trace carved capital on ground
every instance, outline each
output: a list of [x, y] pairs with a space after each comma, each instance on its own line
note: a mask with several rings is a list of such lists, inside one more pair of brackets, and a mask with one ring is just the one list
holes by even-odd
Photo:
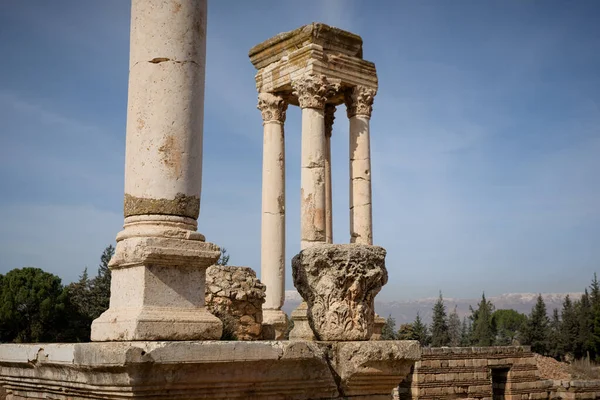
[[270, 93], [262, 92], [258, 96], [258, 103], [257, 108], [261, 111], [263, 122], [267, 122], [276, 121], [284, 123], [286, 118], [286, 112], [288, 104], [281, 96]]
[[351, 244], [339, 245], [324, 244], [315, 245], [303, 250], [292, 259], [292, 267], [294, 284], [308, 305], [308, 321], [318, 340], [334, 341], [369, 340], [373, 332], [374, 315], [374, 298], [387, 281], [387, 272], [385, 266], [386, 249], [376, 246]]
[[325, 134], [328, 138], [332, 136], [333, 123], [334, 123], [336, 107], [332, 104], [327, 104], [325, 107]]
[[328, 98], [330, 97], [339, 90], [339, 83], [331, 82], [323, 75], [304, 75], [292, 82], [293, 94], [297, 96], [301, 108], [312, 108], [323, 109]]
[[362, 115], [371, 118], [372, 107], [377, 90], [376, 89], [364, 86], [357, 86], [346, 91], [344, 95], [347, 111], [348, 118], [351, 118], [357, 115]]

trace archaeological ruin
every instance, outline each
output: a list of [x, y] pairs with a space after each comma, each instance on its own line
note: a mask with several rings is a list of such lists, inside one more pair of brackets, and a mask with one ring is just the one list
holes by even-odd
[[[299, 106], [302, 111], [301, 158], [301, 250], [312, 246], [333, 243], [331, 164], [331, 134], [337, 106], [345, 103], [350, 126], [349, 138], [350, 184], [350, 243], [369, 246], [373, 244], [372, 221], [370, 141], [369, 125], [374, 97], [377, 91], [377, 76], [374, 63], [362, 59], [362, 40], [359, 36], [322, 24], [314, 23], [274, 37], [252, 48], [249, 54], [252, 63], [257, 70], [258, 107], [262, 114], [264, 128], [263, 155], [261, 278], [268, 288], [263, 312], [265, 324], [273, 326], [274, 339], [282, 338], [286, 325], [286, 316], [281, 310], [284, 298], [285, 272], [285, 170], [284, 123], [288, 104]], [[311, 308], [303, 305], [296, 313], [295, 328], [305, 333], [303, 311]], [[347, 246], [338, 246], [338, 251], [356, 251]], [[307, 338], [304, 334], [295, 331], [291, 336]], [[366, 313], [372, 326], [372, 310]]]
[[[220, 254], [218, 246], [209, 242], [197, 229], [201, 195], [207, 0], [132, 0], [125, 175], [124, 222], [110, 266], [112, 274], [110, 307], [91, 324], [91, 343], [63, 344], [5, 344], [0, 346], [0, 398], [5, 399], [51, 398], [64, 400], [97, 398], [210, 399], [386, 399], [420, 357], [420, 347], [416, 341], [370, 341], [375, 331], [374, 298], [387, 281], [384, 249], [372, 244], [369, 120], [377, 83], [374, 64], [362, 59], [361, 37], [323, 24], [311, 24], [268, 40], [250, 50], [250, 59], [258, 71], [256, 78], [264, 127], [263, 196], [261, 283], [249, 268], [214, 266]], [[288, 320], [282, 309], [285, 278], [285, 183], [283, 125], [288, 103], [302, 108], [301, 223], [301, 252], [292, 259], [294, 283], [306, 301], [300, 311], [306, 332], [292, 340], [255, 340], [283, 338]], [[345, 102], [350, 123], [350, 244], [333, 244], [329, 139], [336, 106]], [[224, 322], [213, 314], [232, 317], [238, 341], [221, 340]]]
[[[600, 399], [600, 382], [552, 381], [541, 378], [529, 347], [451, 348], [422, 348], [417, 341], [380, 340], [385, 320], [375, 314], [374, 299], [388, 278], [385, 262], [386, 250], [373, 244], [370, 136], [370, 120], [378, 83], [374, 63], [363, 59], [363, 44], [360, 36], [316, 22], [278, 35], [250, 49], [249, 57], [257, 72], [258, 105], [263, 121], [261, 280], [251, 268], [215, 265], [221, 250], [197, 231], [201, 197], [207, 0], [132, 0], [131, 17], [123, 230], [118, 233], [116, 251], [110, 262], [112, 276], [110, 308], [92, 323], [91, 343], [0, 344], [0, 400], [41, 399], [66, 400], [101, 399], [392, 399], [456, 399], [505, 400]], [[291, 315], [295, 327], [284, 341], [289, 317], [282, 311], [285, 285], [285, 168], [284, 125], [288, 104], [302, 108], [301, 151], [301, 251], [292, 257], [293, 282], [304, 301]], [[350, 243], [334, 244], [332, 210], [331, 137], [336, 108], [344, 104], [349, 121]], [[222, 340], [224, 323], [238, 340]]]

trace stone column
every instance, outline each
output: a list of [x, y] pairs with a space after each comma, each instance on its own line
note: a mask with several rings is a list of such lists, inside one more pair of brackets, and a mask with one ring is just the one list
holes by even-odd
[[347, 92], [345, 97], [350, 128], [350, 144], [349, 148], [350, 170], [350, 243], [373, 245], [372, 227], [372, 204], [371, 181], [370, 138], [369, 127], [373, 101], [377, 89], [361, 86], [357, 86]]
[[327, 104], [325, 108], [325, 139], [326, 143], [325, 148], [325, 177], [326, 199], [326, 243], [333, 243], [333, 232], [332, 217], [333, 213], [332, 206], [332, 192], [331, 169], [331, 139], [336, 107], [331, 104]]
[[266, 285], [266, 300], [262, 307], [263, 311], [264, 339], [283, 340], [287, 327], [287, 316], [281, 309], [284, 303], [285, 289], [285, 163], [284, 126], [287, 104], [282, 97], [269, 93], [259, 93], [258, 108], [262, 114], [264, 131], [263, 146], [262, 197], [261, 261], [261, 282]]
[[301, 168], [301, 249], [305, 249], [316, 243], [326, 243], [326, 200], [325, 177], [325, 160], [326, 156], [325, 143], [325, 132], [324, 111], [326, 99], [335, 89], [323, 75], [305, 75], [292, 82], [294, 93], [297, 97], [302, 111]]
[[92, 341], [155, 340], [190, 340], [219, 339], [223, 324], [205, 309], [205, 269], [219, 258], [219, 250], [216, 245], [204, 242], [204, 236], [196, 231], [200, 205], [201, 183], [207, 4], [206, 0], [180, 0], [169, 2], [161, 0], [132, 0], [125, 178], [124, 229], [118, 234], [115, 254], [110, 263], [112, 274], [110, 308], [92, 323], [91, 337]]

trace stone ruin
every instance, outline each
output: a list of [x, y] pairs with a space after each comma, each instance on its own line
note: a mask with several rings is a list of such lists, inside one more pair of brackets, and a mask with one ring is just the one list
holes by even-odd
[[[374, 315], [373, 299], [387, 280], [384, 248], [373, 246], [369, 124], [377, 83], [374, 64], [363, 59], [361, 37], [323, 24], [312, 24], [275, 36], [250, 50], [250, 59], [258, 71], [256, 78], [260, 110], [264, 121], [261, 264], [262, 284], [250, 268], [214, 266], [220, 250], [197, 231], [201, 189], [207, 0], [132, 0], [124, 207], [124, 228], [117, 236], [116, 252], [110, 263], [112, 274], [110, 308], [92, 323], [92, 343], [60, 344], [0, 344], [0, 400], [35, 399], [71, 400], [141, 398], [170, 399], [389, 399], [393, 388], [398, 399], [456, 399], [505, 400], [600, 399], [600, 382], [547, 381], [540, 378], [529, 347], [421, 349], [417, 341], [377, 341], [385, 319]], [[285, 282], [285, 176], [284, 122], [288, 103], [302, 108], [301, 251], [292, 261], [294, 283], [305, 301], [291, 315], [296, 325], [288, 340], [258, 341], [254, 338], [281, 339], [288, 323], [282, 310]], [[333, 244], [330, 140], [336, 107], [344, 102], [350, 124], [350, 244]], [[234, 320], [239, 341], [219, 341], [224, 325], [214, 314], [229, 314]]]
[[[372, 245], [372, 225], [369, 123], [377, 82], [374, 64], [363, 59], [361, 37], [323, 24], [311, 24], [277, 36], [251, 49], [249, 58], [258, 70], [256, 78], [264, 127], [261, 275], [266, 291], [263, 305], [262, 287], [251, 270], [213, 266], [221, 254], [217, 245], [207, 242], [197, 228], [201, 194], [207, 0], [132, 0], [123, 230], [118, 233], [116, 251], [110, 262], [112, 275], [110, 308], [91, 324], [91, 343], [61, 344], [0, 344], [0, 399], [39, 398], [62, 400], [98, 398], [208, 399], [386, 399], [420, 356], [420, 347], [416, 341], [371, 341], [374, 323], [373, 299], [387, 279], [384, 249]], [[301, 229], [301, 252], [293, 259], [294, 282], [307, 303], [294, 313], [300, 313], [315, 340], [220, 341], [224, 324], [208, 310], [230, 313], [237, 320], [240, 339], [281, 339], [288, 320], [282, 309], [285, 279], [285, 162], [283, 128], [288, 103], [302, 108]], [[350, 123], [350, 244], [332, 244], [330, 139], [335, 107], [345, 102]]]
[[[281, 310], [284, 298], [285, 272], [285, 158], [284, 124], [288, 105], [298, 105], [302, 111], [301, 152], [301, 252], [293, 261], [294, 283], [307, 303], [294, 312], [294, 329], [290, 334], [291, 338], [310, 340], [312, 336], [305, 323], [309, 323], [317, 338], [353, 338], [368, 339], [372, 332], [374, 313], [373, 299], [387, 280], [384, 259], [386, 250], [373, 248], [370, 143], [370, 120], [373, 102], [378, 86], [375, 65], [362, 58], [362, 39], [357, 35], [319, 23], [314, 23], [289, 32], [280, 34], [252, 48], [248, 54], [257, 71], [258, 107], [262, 114], [264, 127], [263, 158], [261, 277], [267, 287], [266, 300], [263, 310], [265, 324], [273, 326], [274, 339], [281, 339], [286, 325], [285, 315]], [[331, 164], [331, 137], [336, 108], [345, 103], [349, 121], [350, 245], [336, 245], [317, 258], [318, 249], [333, 242]], [[304, 260], [315, 258], [319, 272], [318, 280], [305, 279]], [[341, 285], [335, 297], [328, 292], [335, 285]], [[346, 280], [337, 271], [353, 272]], [[378, 259], [359, 257], [379, 253]]]
[[229, 334], [231, 339], [242, 340], [258, 340], [262, 338], [262, 307], [265, 295], [265, 286], [256, 278], [256, 274], [251, 268], [217, 265], [213, 265], [206, 270], [206, 291], [205, 298], [207, 307], [211, 313], [220, 318], [223, 323], [223, 329]]

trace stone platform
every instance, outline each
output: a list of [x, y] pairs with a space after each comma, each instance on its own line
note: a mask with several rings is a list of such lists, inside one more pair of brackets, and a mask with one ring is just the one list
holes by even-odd
[[104, 399], [142, 398], [163, 399], [327, 399], [355, 398], [360, 399], [389, 399], [393, 388], [409, 373], [411, 367], [420, 357], [421, 349], [417, 341], [345, 342], [261, 341], [255, 342], [208, 341], [186, 341], [182, 342], [119, 342], [64, 344], [0, 344], [0, 399], [10, 400], [35, 398], [62, 400], [99, 398]]

